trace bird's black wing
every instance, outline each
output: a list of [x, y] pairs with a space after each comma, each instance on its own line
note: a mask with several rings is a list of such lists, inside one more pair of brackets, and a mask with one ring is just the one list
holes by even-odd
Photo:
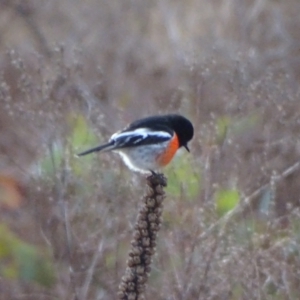
[[120, 132], [115, 134], [111, 137], [110, 142], [114, 142], [114, 149], [140, 146], [144, 145], [157, 144], [165, 142], [171, 139], [172, 135], [169, 133], [165, 131], [152, 131], [146, 128], [141, 128], [134, 130], [130, 131], [126, 131]]

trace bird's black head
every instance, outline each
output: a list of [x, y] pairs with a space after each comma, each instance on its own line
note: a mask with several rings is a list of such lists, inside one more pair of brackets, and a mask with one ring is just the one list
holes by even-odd
[[189, 151], [188, 145], [187, 144], [193, 137], [194, 133], [194, 129], [192, 124], [189, 120], [184, 117], [180, 115], [172, 114], [174, 115], [166, 115], [166, 117], [169, 121], [170, 125], [176, 133], [178, 137], [179, 141], [179, 145], [180, 147], [184, 147]]

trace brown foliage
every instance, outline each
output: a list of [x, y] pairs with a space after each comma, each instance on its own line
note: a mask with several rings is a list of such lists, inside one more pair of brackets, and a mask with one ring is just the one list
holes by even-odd
[[[300, 4], [298, 0], [278, 1], [251, 1], [243, 0], [215, 1], [147, 1], [75, 0], [49, 1], [0, 1], [0, 173], [20, 183], [24, 190], [24, 203], [12, 213], [1, 212], [1, 220], [9, 225], [22, 239], [39, 246], [47, 247], [53, 255], [58, 281], [50, 291], [33, 284], [0, 279], [0, 299], [115, 299], [125, 263], [141, 190], [138, 176], [131, 174], [115, 155], [105, 154], [78, 162], [74, 157], [78, 147], [72, 138], [74, 127], [71, 118], [78, 115], [84, 119], [100, 142], [135, 118], [157, 113], [178, 112], [189, 117], [194, 122], [196, 135], [191, 144], [191, 161], [187, 161], [188, 154], [180, 156], [184, 168], [166, 171], [170, 176], [163, 222], [145, 299], [299, 299], [299, 270], [299, 154], [300, 111], [299, 92], [300, 64], [299, 56]], [[239, 192], [241, 202], [234, 213], [220, 217], [216, 211], [215, 193], [221, 189], [233, 189]], [[195, 185], [199, 186], [196, 194], [189, 192]], [[173, 187], [177, 175], [179, 188]], [[182, 171], [190, 163], [189, 173]]]

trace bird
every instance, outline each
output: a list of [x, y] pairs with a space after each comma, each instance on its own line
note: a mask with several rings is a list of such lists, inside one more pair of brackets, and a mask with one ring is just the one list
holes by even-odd
[[183, 116], [178, 114], [168, 114], [164, 115], [155, 115], [136, 120], [123, 129], [113, 134], [107, 143], [99, 145], [76, 155], [83, 156], [95, 152], [105, 152], [110, 151], [117, 152], [122, 158], [124, 162], [131, 170], [142, 173], [149, 173], [156, 174], [157, 171], [169, 164], [179, 148], [184, 147], [189, 153], [188, 142], [193, 138], [194, 132], [194, 128], [191, 122]]

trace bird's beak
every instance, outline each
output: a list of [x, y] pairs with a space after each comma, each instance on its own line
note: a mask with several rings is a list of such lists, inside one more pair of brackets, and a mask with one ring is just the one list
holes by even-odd
[[79, 156], [83, 156], [91, 153], [96, 152], [102, 149], [102, 146], [98, 146], [96, 147], [95, 147], [85, 151], [78, 154], [76, 155]]
[[190, 151], [190, 150], [187, 145], [184, 145], [184, 147], [189, 153]]

